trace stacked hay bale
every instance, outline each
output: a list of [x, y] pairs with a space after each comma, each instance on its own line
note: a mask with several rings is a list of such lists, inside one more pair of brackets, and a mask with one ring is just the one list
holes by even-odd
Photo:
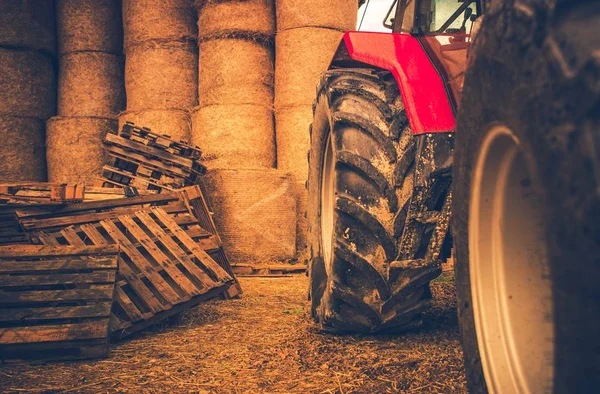
[[122, 36], [120, 0], [58, 0], [56, 4], [59, 47], [58, 116], [47, 121], [47, 145], [48, 179], [52, 182], [91, 182], [101, 174], [106, 158], [102, 141], [107, 132], [116, 130], [118, 113], [123, 109], [125, 100], [123, 76]]
[[5, 0], [0, 3], [0, 85], [2, 93], [0, 99], [0, 178], [0, 181], [42, 181], [46, 180], [45, 138], [44, 121], [56, 113], [56, 72], [54, 66], [54, 59], [56, 42], [53, 0], [28, 1], [16, 0]]
[[215, 212], [215, 218], [229, 255], [236, 262], [281, 261], [295, 257], [295, 202], [290, 193], [294, 183], [289, 175], [274, 169], [276, 161], [275, 138], [273, 112], [273, 91], [274, 75], [273, 38], [275, 29], [274, 0], [197, 0], [200, 59], [199, 84], [199, 105], [192, 114], [192, 141], [203, 150], [204, 163], [209, 169], [206, 192]]
[[196, 15], [193, 5], [193, 0], [123, 0], [124, 47], [126, 60], [125, 67], [125, 85], [127, 97], [127, 111], [119, 115], [119, 124], [129, 121], [141, 126], [149, 128], [156, 132], [169, 135], [176, 140], [190, 141], [191, 131], [190, 109], [197, 105], [198, 51], [197, 44]]
[[277, 28], [276, 47], [275, 104], [278, 167], [295, 175], [298, 182], [296, 186], [298, 205], [298, 235], [297, 246], [300, 253], [306, 250], [306, 233], [307, 225], [305, 215], [307, 196], [305, 186], [308, 174], [309, 127], [312, 120], [312, 104], [315, 97], [315, 92], [320, 76], [327, 68], [340, 42], [343, 32], [355, 29], [358, 7], [356, 0], [276, 0]]

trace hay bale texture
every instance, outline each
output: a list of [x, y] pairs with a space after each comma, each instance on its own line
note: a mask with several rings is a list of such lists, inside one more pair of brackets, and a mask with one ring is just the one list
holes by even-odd
[[296, 203], [293, 190], [295, 184], [293, 176], [274, 169], [264, 169], [260, 170], [219, 170], [209, 171], [203, 179], [205, 184], [205, 192], [214, 213], [214, 218], [222, 239], [224, 248], [232, 262], [260, 262], [279, 261], [294, 258], [296, 250]]
[[123, 79], [123, 56], [97, 52], [77, 52], [61, 56], [58, 93], [58, 115], [65, 116], [115, 117], [125, 107], [125, 95]]
[[58, 34], [58, 46], [60, 54], [83, 51], [92, 51], [118, 54], [122, 54], [122, 35], [121, 0], [57, 0], [56, 7]]
[[195, 42], [197, 37], [196, 14], [192, 0], [123, 0], [123, 9], [124, 43], [127, 48], [151, 41], [158, 42], [171, 42], [175, 41], [190, 42]]
[[274, 168], [275, 164], [275, 137], [273, 121], [273, 115], [271, 107], [256, 105], [216, 105], [197, 108], [192, 114], [192, 143], [202, 148], [204, 164], [210, 169]]
[[190, 141], [191, 135], [191, 115], [189, 111], [176, 109], [167, 109], [163, 110], [155, 110], [127, 111], [119, 114], [118, 123], [119, 130], [121, 130], [125, 122], [131, 122], [139, 126], [149, 128], [153, 131], [162, 134], [166, 134], [170, 136], [175, 140], [179, 140]]
[[290, 29], [305, 27], [323, 27], [342, 31], [353, 30], [356, 28], [357, 15], [358, 11], [358, 4], [356, 0], [276, 0], [276, 12], [277, 28], [278, 32]]
[[116, 130], [117, 124], [116, 120], [104, 118], [80, 117], [55, 117], [48, 120], [46, 136], [46, 157], [48, 165], [48, 181], [53, 182], [90, 182], [102, 174], [102, 166], [106, 163], [107, 155], [102, 142], [107, 132]]
[[4, 182], [17, 181], [46, 181], [46, 165], [44, 145], [45, 145], [44, 128], [44, 122], [38, 119], [13, 116], [0, 115], [0, 139], [2, 142], [0, 145], [0, 181]]
[[275, 96], [275, 105], [276, 109], [286, 106], [299, 105], [311, 105], [315, 97], [316, 88], [321, 74], [326, 71], [343, 35], [340, 31], [322, 28], [313, 28], [309, 27], [283, 31], [278, 33], [276, 39]]
[[272, 48], [267, 47], [256, 41], [240, 39], [215, 39], [200, 42], [199, 100], [201, 106], [220, 104], [254, 104], [268, 106], [273, 102], [273, 82], [274, 76]]
[[42, 119], [46, 119], [54, 114], [56, 109], [56, 84], [55, 71], [52, 58], [48, 54], [27, 50], [10, 50], [0, 48], [0, 90], [1, 94], [0, 105], [0, 114], [5, 114]]
[[0, 3], [0, 46], [9, 47], [26, 48], [54, 53], [56, 48], [54, 4], [54, 0], [2, 0]]
[[247, 36], [263, 37], [272, 37], [275, 32], [275, 21], [274, 0], [197, 0], [196, 5], [198, 12], [198, 29], [200, 41], [208, 38], [221, 37], [233, 32], [245, 32]]
[[305, 182], [296, 182], [295, 186], [296, 198], [296, 247], [299, 260], [304, 260], [308, 258], [307, 242], [308, 228], [307, 210], [308, 200], [308, 192]]
[[294, 107], [285, 107], [276, 111], [275, 116], [276, 120], [277, 164], [278, 168], [291, 173], [295, 176], [298, 181], [306, 181], [308, 177], [308, 161], [307, 157], [310, 146], [310, 138], [309, 129], [313, 115], [312, 106], [305, 105]]
[[133, 47], [128, 47], [126, 51], [125, 84], [127, 95], [127, 109], [134, 111], [149, 109], [184, 108], [191, 108], [197, 105], [198, 65], [198, 54], [196, 45], [176, 42], [168, 43], [148, 43]]

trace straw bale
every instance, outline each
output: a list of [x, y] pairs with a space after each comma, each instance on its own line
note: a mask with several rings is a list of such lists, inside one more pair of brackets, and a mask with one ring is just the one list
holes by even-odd
[[275, 19], [274, 0], [200, 0], [195, 2], [198, 9], [198, 29], [200, 41], [205, 37], [218, 36], [228, 32], [243, 31], [268, 36], [274, 35], [275, 29]]
[[77, 52], [61, 56], [59, 65], [58, 106], [58, 115], [65, 116], [115, 117], [124, 108], [125, 100], [123, 62], [122, 56], [96, 52]]
[[299, 28], [278, 33], [276, 39], [275, 96], [275, 103], [276, 107], [295, 105], [311, 105], [315, 97], [316, 86], [322, 73], [326, 71], [343, 35], [340, 31], [320, 28]]
[[275, 140], [273, 120], [273, 113], [271, 107], [252, 105], [217, 105], [198, 108], [192, 113], [192, 143], [202, 148], [204, 164], [210, 169], [227, 168], [239, 169], [244, 168], [273, 168], [275, 164]]
[[277, 109], [275, 113], [276, 125], [277, 157], [277, 168], [293, 173], [298, 181], [306, 181], [308, 176], [308, 162], [307, 155], [310, 148], [310, 139], [309, 128], [313, 118], [312, 106], [304, 105], [305, 106], [291, 107]]
[[277, 31], [280, 32], [285, 30], [306, 27], [324, 27], [344, 31], [356, 29], [358, 8], [358, 4], [356, 0], [276, 0], [276, 9]]
[[80, 117], [54, 117], [48, 120], [46, 140], [47, 150], [46, 155], [48, 166], [48, 181], [53, 182], [91, 182], [102, 173], [102, 166], [106, 163], [107, 155], [103, 145], [103, 139], [107, 132], [116, 130], [117, 124], [116, 120], [104, 118]]
[[197, 37], [196, 12], [193, 6], [193, 0], [123, 0], [123, 10], [124, 44], [126, 48], [150, 41], [166, 42], [173, 41], [195, 41]]
[[28, 50], [0, 49], [0, 90], [1, 94], [0, 105], [0, 114], [5, 114], [45, 119], [53, 115], [56, 109], [56, 85], [54, 65], [51, 57], [45, 54]]
[[207, 197], [214, 213], [214, 218], [228, 256], [234, 263], [279, 261], [294, 258], [296, 249], [296, 201], [294, 197], [294, 177], [276, 169], [262, 169], [260, 170], [211, 170], [203, 179]]
[[53, 0], [38, 0], [34, 1], [16, 0], [2, 0], [0, 3], [0, 46], [26, 48], [54, 53], [56, 45], [55, 27], [54, 6]]
[[196, 45], [172, 42], [172, 43], [156, 44], [152, 43], [128, 48], [126, 52], [125, 77], [125, 84], [127, 96], [127, 110], [178, 108], [191, 108], [197, 104], [198, 68], [198, 54]]
[[0, 145], [0, 182], [21, 181], [46, 181], [46, 164], [44, 147], [45, 143], [44, 138], [44, 122], [38, 119], [23, 117], [0, 115], [0, 139], [2, 142]]
[[199, 99], [201, 106], [220, 104], [254, 104], [271, 106], [273, 101], [273, 84], [274, 74], [272, 49], [252, 41], [236, 39], [216, 39], [200, 43]]
[[308, 201], [308, 193], [305, 182], [296, 182], [295, 186], [296, 200], [296, 216], [297, 220], [296, 225], [296, 247], [299, 260], [303, 260], [308, 258], [307, 243], [308, 225], [307, 214], [306, 216]]
[[133, 111], [128, 111], [120, 113], [118, 118], [119, 124], [119, 130], [121, 130], [125, 122], [131, 122], [140, 127], [146, 127], [157, 133], [170, 135], [174, 140], [179, 140], [190, 141], [191, 137], [191, 113], [187, 110], [175, 109], [151, 110]]
[[82, 51], [95, 51], [116, 54], [122, 54], [122, 35], [121, 0], [57, 0], [58, 49], [60, 54]]

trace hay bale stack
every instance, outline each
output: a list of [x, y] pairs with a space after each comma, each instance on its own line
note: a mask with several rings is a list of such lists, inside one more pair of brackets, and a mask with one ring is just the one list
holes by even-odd
[[119, 130], [121, 130], [125, 122], [131, 122], [137, 125], [141, 125], [150, 129], [155, 132], [162, 134], [166, 134], [170, 136], [175, 140], [179, 140], [190, 141], [191, 135], [191, 116], [190, 111], [174, 109], [166, 109], [164, 110], [155, 110], [127, 111], [119, 114], [118, 123]]
[[254, 40], [224, 38], [199, 42], [200, 54], [199, 93], [200, 106], [205, 106], [219, 104], [244, 104], [271, 105], [273, 98], [273, 63], [272, 48]]
[[102, 166], [106, 163], [107, 156], [102, 141], [107, 132], [116, 130], [117, 121], [113, 119], [85, 117], [55, 117], [48, 120], [47, 124], [46, 139], [47, 151], [46, 156], [48, 168], [48, 181], [53, 182], [70, 183], [81, 182], [90, 182], [102, 174]]
[[185, 42], [195, 42], [197, 36], [196, 15], [193, 5], [193, 0], [123, 0], [122, 13], [123, 11], [124, 41], [125, 49], [152, 41], [165, 43], [178, 41]]
[[59, 53], [63, 54], [84, 51], [90, 51], [108, 53], [117, 55], [122, 53], [122, 35], [121, 0], [58, 0], [56, 4], [57, 23], [59, 40], [58, 45]]
[[0, 145], [0, 181], [46, 181], [46, 173], [44, 125], [44, 121], [39, 119], [15, 116], [0, 115], [0, 139], [2, 142]]
[[273, 36], [275, 32], [274, 0], [197, 0], [196, 5], [198, 12], [198, 29], [200, 41], [214, 37], [221, 37], [228, 33], [234, 33], [245, 32], [247, 35], [269, 37]]
[[0, 46], [7, 47], [29, 48], [29, 49], [53, 53], [55, 52], [56, 44], [54, 9], [54, 0], [38, 0], [34, 1], [14, 0], [2, 0], [0, 3]]
[[276, 12], [277, 28], [278, 32], [291, 29], [309, 27], [321, 27], [343, 31], [354, 30], [356, 25], [358, 9], [358, 5], [356, 0], [276, 0]]
[[50, 117], [55, 113], [56, 105], [56, 87], [55, 72], [52, 58], [46, 54], [37, 51], [9, 49], [0, 48], [0, 86], [2, 91], [0, 101], [0, 114], [5, 114], [43, 119]]
[[210, 169], [228, 169], [271, 168], [275, 167], [275, 137], [273, 123], [273, 116], [271, 107], [256, 105], [234, 105], [216, 105], [196, 108], [192, 114], [192, 143], [202, 148], [204, 164]]
[[260, 262], [279, 261], [294, 258], [295, 254], [296, 230], [295, 220], [296, 210], [296, 202], [293, 196], [294, 181], [293, 176], [274, 169], [253, 170], [223, 170], [209, 171], [204, 178], [206, 195], [214, 213], [214, 218], [226, 251], [232, 262]]
[[197, 103], [198, 54], [196, 45], [177, 42], [167, 43], [148, 43], [133, 47], [126, 48], [125, 83], [127, 95], [127, 109], [131, 111], [138, 111], [148, 109], [156, 109], [177, 108], [184, 109], [194, 107]]
[[123, 57], [115, 55], [97, 52], [78, 52], [66, 54], [60, 57], [60, 67], [58, 93], [58, 115], [65, 116], [115, 117], [124, 108], [125, 100], [123, 77]]

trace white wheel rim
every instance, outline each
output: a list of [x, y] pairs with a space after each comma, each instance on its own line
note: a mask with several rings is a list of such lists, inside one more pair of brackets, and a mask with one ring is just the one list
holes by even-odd
[[489, 393], [551, 393], [553, 384], [554, 331], [551, 288], [545, 239], [545, 226], [541, 211], [542, 203], [540, 196], [534, 190], [534, 181], [517, 138], [508, 128], [498, 125], [490, 129], [485, 138], [476, 163], [471, 192], [469, 214], [469, 265], [472, 299], [477, 340], [485, 378]]
[[334, 223], [333, 219], [334, 207], [334, 164], [332, 140], [331, 132], [327, 132], [324, 155], [323, 159], [322, 176], [321, 195], [320, 199], [321, 203], [320, 211], [321, 215], [321, 227], [323, 254], [326, 269], [329, 270], [333, 257], [333, 253]]

